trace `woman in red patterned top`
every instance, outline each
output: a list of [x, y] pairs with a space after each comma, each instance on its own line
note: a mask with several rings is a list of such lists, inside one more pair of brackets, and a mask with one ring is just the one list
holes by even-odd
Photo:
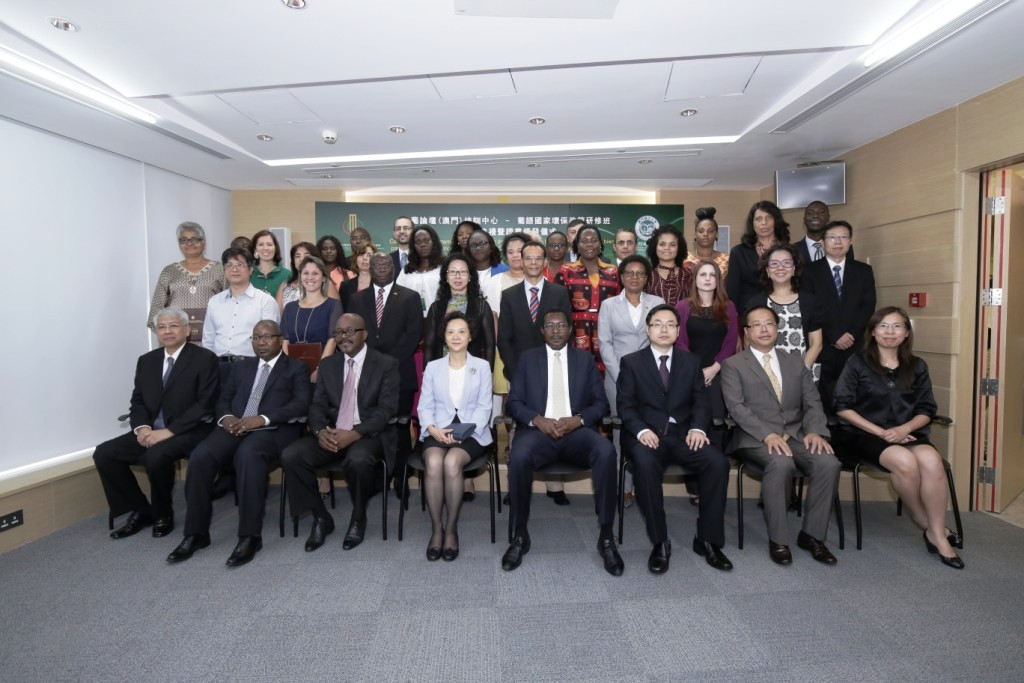
[[564, 286], [569, 290], [573, 328], [573, 344], [575, 348], [591, 351], [602, 375], [605, 369], [600, 354], [598, 338], [598, 317], [600, 305], [604, 300], [616, 296], [621, 290], [617, 267], [602, 260], [603, 240], [597, 228], [584, 224], [578, 231], [572, 245], [573, 252], [578, 254], [579, 260], [562, 266], [555, 277], [555, 282]]
[[692, 272], [683, 266], [688, 253], [685, 241], [680, 230], [670, 223], [659, 227], [647, 241], [647, 256], [653, 267], [652, 276], [645, 288], [646, 292], [660, 297], [673, 307], [679, 300], [689, 298], [693, 277]]

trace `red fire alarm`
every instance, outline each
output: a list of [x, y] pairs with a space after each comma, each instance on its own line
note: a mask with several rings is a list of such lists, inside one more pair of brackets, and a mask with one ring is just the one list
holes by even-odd
[[926, 293], [920, 292], [922, 293], [909, 293], [909, 307], [922, 307], [926, 306]]

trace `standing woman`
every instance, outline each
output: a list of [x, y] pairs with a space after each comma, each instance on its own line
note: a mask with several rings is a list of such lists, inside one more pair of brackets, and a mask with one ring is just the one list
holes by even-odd
[[683, 265], [692, 270], [698, 261], [713, 261], [718, 267], [723, 279], [727, 277], [729, 261], [729, 255], [714, 249], [719, 233], [719, 227], [715, 217], [717, 210], [713, 207], [697, 208], [694, 238], [694, 251], [687, 255]]
[[317, 242], [316, 247], [324, 264], [327, 269], [330, 280], [339, 292], [343, 282], [352, 278], [354, 274], [346, 269], [347, 258], [340, 240], [332, 235], [326, 235]]
[[342, 283], [338, 292], [344, 309], [349, 310], [349, 301], [354, 294], [371, 286], [370, 261], [371, 256], [378, 251], [374, 243], [368, 243], [362, 247], [362, 253], [353, 254], [356, 271], [356, 275]]
[[[489, 424], [491, 409], [491, 371], [488, 362], [467, 352], [472, 338], [469, 322], [463, 313], [456, 311], [448, 314], [443, 322], [444, 342], [448, 349], [448, 355], [430, 362], [425, 368], [417, 411], [422, 431], [425, 495], [431, 518], [432, 530], [426, 553], [427, 560], [455, 561], [459, 553], [458, 519], [464, 493], [463, 467], [483, 453], [483, 448], [492, 442]], [[460, 442], [453, 438], [449, 425], [462, 422], [476, 424], [473, 435]]]
[[728, 299], [742, 305], [759, 293], [758, 277], [759, 273], [758, 263], [760, 259], [777, 245], [789, 243], [790, 239], [789, 227], [777, 206], [770, 201], [765, 200], [754, 203], [748, 214], [745, 230], [740, 243], [733, 247], [730, 253], [728, 274], [726, 279]]
[[396, 284], [411, 289], [420, 295], [422, 313], [425, 317], [429, 306], [436, 298], [440, 279], [440, 267], [444, 257], [439, 237], [432, 227], [421, 225], [415, 227], [412, 233], [408, 264], [397, 277]]
[[522, 249], [525, 244], [533, 240], [526, 233], [517, 232], [506, 235], [501, 247], [501, 252], [507, 266], [506, 270], [501, 273], [499, 278], [490, 285], [494, 289], [493, 293], [500, 301], [500, 293], [512, 286], [520, 283], [526, 278], [523, 270]]
[[[291, 274], [287, 281], [279, 288], [276, 298], [280, 309], [283, 311], [285, 305], [293, 301], [298, 301], [302, 295], [298, 281], [301, 263], [308, 256], [314, 256], [322, 259], [320, 254], [315, 245], [308, 242], [300, 242], [292, 246], [290, 253]], [[328, 288], [328, 296], [335, 299], [339, 299], [339, 294], [333, 283], [329, 281]]]
[[350, 248], [353, 256], [348, 259], [345, 258], [343, 252], [340, 252], [339, 264], [342, 264], [351, 272], [355, 270], [354, 259], [354, 255], [361, 252], [363, 247], [367, 244], [372, 244], [373, 241], [369, 233], [365, 228], [357, 227], [350, 232]]
[[457, 253], [448, 255], [441, 267], [441, 277], [436, 300], [431, 304], [426, 317], [424, 329], [424, 363], [428, 365], [432, 361], [443, 357], [445, 352], [444, 324], [448, 314], [458, 311], [465, 316], [470, 327], [471, 337], [468, 350], [471, 355], [487, 361], [489, 369], [493, 369], [495, 350], [494, 316], [490, 307], [480, 291], [477, 274], [466, 255]]
[[913, 519], [924, 531], [924, 542], [929, 553], [937, 554], [944, 565], [958, 569], [964, 569], [964, 563], [951, 546], [961, 540], [945, 526], [948, 498], [946, 478], [942, 458], [928, 439], [930, 423], [938, 411], [926, 362], [912, 354], [913, 333], [908, 315], [898, 307], [886, 307], [876, 311], [868, 323], [863, 353], [849, 358], [838, 380], [834, 394], [834, 407], [843, 424], [837, 432], [840, 442], [890, 471], [892, 485], [910, 512]]
[[[284, 308], [281, 323], [281, 332], [284, 337], [283, 350], [288, 353], [290, 344], [322, 344], [321, 358], [327, 358], [335, 352], [336, 342], [333, 332], [335, 324], [343, 312], [340, 301], [327, 296], [329, 281], [325, 265], [319, 258], [308, 256], [301, 262], [299, 270], [300, 296], [299, 300], [287, 304]], [[311, 373], [311, 378], [315, 383], [316, 371]]]
[[272, 297], [276, 297], [278, 290], [291, 276], [291, 271], [281, 266], [282, 257], [279, 245], [273, 233], [268, 230], [261, 230], [253, 236], [252, 241], [254, 252], [257, 262], [250, 279], [251, 284], [256, 288], [264, 291]]
[[204, 254], [205, 246], [205, 230], [196, 222], [183, 222], [177, 226], [176, 232], [179, 248], [183, 256], [183, 260], [168, 265], [161, 272], [152, 297], [147, 326], [153, 329], [154, 325], [153, 320], [156, 312], [169, 307], [185, 309], [205, 309], [210, 298], [225, 288], [225, 277], [223, 267], [220, 263], [206, 258]]
[[477, 272], [481, 290], [494, 312], [498, 311], [500, 303], [500, 292], [498, 292], [498, 298], [492, 297], [492, 287], [489, 280], [509, 269], [501, 260], [502, 255], [490, 234], [482, 230], [478, 230], [471, 235], [467, 243], [468, 254]]
[[816, 384], [820, 378], [821, 364], [816, 361], [823, 347], [822, 312], [814, 295], [800, 289], [803, 266], [797, 248], [788, 244], [782, 244], [765, 254], [760, 263], [759, 280], [763, 291], [747, 301], [744, 310], [759, 306], [766, 306], [774, 310], [779, 319], [776, 349], [802, 357], [805, 365], [809, 368]]
[[568, 251], [568, 237], [560, 231], [556, 231], [549, 234], [545, 244], [547, 260], [543, 274], [545, 279], [550, 282], [554, 282], [558, 272], [565, 263]]
[[449, 254], [461, 253], [468, 254], [468, 242], [471, 235], [481, 228], [479, 224], [472, 221], [462, 221], [457, 226], [454, 232], [450, 243]]
[[555, 278], [555, 282], [566, 287], [569, 293], [574, 333], [573, 347], [591, 352], [600, 372], [604, 376], [605, 366], [602, 360], [598, 330], [598, 319], [602, 302], [619, 294], [621, 287], [618, 270], [615, 266], [602, 260], [603, 250], [603, 240], [598, 229], [588, 224], [579, 227], [571, 250], [578, 255], [579, 260], [562, 266]]
[[689, 296], [692, 282], [692, 273], [682, 266], [688, 253], [682, 233], [672, 223], [659, 227], [647, 241], [647, 254], [653, 266], [652, 275], [645, 291], [660, 297], [669, 305], [674, 306], [680, 300]]

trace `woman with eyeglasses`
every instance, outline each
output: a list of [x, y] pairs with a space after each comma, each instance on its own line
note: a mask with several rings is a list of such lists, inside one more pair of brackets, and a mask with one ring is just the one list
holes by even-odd
[[759, 262], [766, 254], [780, 244], [787, 244], [790, 240], [789, 224], [783, 219], [780, 209], [771, 201], [763, 200], [754, 204], [749, 211], [744, 232], [739, 243], [730, 252], [728, 273], [726, 277], [726, 286], [728, 299], [742, 306], [758, 293]]
[[279, 242], [270, 230], [262, 230], [253, 235], [252, 241], [254, 253], [257, 262], [250, 279], [253, 286], [264, 291], [275, 299], [279, 289], [291, 276], [291, 271], [281, 266], [282, 257]]
[[834, 408], [842, 423], [835, 435], [841, 444], [890, 471], [892, 485], [909, 511], [914, 522], [923, 529], [924, 543], [929, 553], [937, 554], [944, 565], [958, 569], [964, 569], [964, 563], [951, 546], [960, 544], [960, 539], [945, 526], [948, 498], [946, 476], [942, 458], [928, 438], [931, 422], [938, 412], [927, 365], [924, 360], [913, 355], [913, 331], [907, 313], [898, 307], [886, 307], [876, 311], [869, 321], [862, 352], [851, 356], [845, 364], [834, 391]]
[[[205, 258], [205, 230], [196, 222], [183, 222], [176, 229], [177, 239], [183, 260], [168, 265], [161, 271], [151, 301], [147, 326], [153, 330], [153, 318], [156, 312], [169, 307], [181, 308], [189, 314], [191, 322], [200, 323], [205, 319], [205, 309], [210, 298], [225, 289], [225, 273], [221, 263]], [[193, 334], [192, 340], [198, 343], [200, 339]]]
[[776, 349], [802, 357], [805, 365], [809, 368], [816, 383], [820, 378], [821, 367], [817, 360], [823, 346], [822, 315], [817, 299], [811, 293], [801, 290], [801, 280], [803, 273], [802, 259], [796, 247], [789, 244], [782, 244], [765, 253], [761, 260], [759, 268], [759, 283], [763, 292], [750, 298], [746, 303], [745, 310], [758, 306], [767, 306], [775, 312], [779, 319]]
[[441, 265], [444, 258], [440, 239], [432, 227], [424, 225], [414, 227], [410, 240], [409, 260], [407, 266], [397, 275], [396, 284], [411, 289], [420, 295], [422, 314], [426, 317], [428, 308], [436, 298], [440, 280]]
[[468, 257], [460, 252], [448, 256], [442, 264], [437, 297], [428, 310], [424, 327], [424, 364], [445, 356], [446, 349], [443, 331], [446, 317], [456, 310], [465, 316], [474, 332], [468, 347], [469, 354], [487, 361], [489, 368], [493, 369], [495, 349], [494, 317], [490, 307], [480, 291], [477, 274]]

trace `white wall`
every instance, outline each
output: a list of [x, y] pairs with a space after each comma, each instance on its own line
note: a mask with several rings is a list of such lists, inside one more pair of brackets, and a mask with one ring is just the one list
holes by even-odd
[[[115, 418], [127, 411], [136, 359], [151, 346], [145, 323], [152, 288], [161, 267], [179, 256], [173, 229], [182, 220], [197, 220], [205, 226], [211, 244], [223, 244], [230, 233], [230, 193], [149, 167], [132, 160], [0, 119], [0, 221], [7, 248], [3, 308], [7, 325], [0, 351], [0, 480], [14, 469], [81, 452], [121, 432]], [[149, 240], [158, 246], [148, 251]]]

